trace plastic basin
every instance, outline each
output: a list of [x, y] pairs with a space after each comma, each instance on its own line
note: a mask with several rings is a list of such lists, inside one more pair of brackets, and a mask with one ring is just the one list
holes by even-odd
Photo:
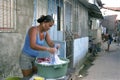
[[39, 64], [36, 62], [38, 70], [37, 73], [37, 75], [48, 79], [49, 78], [57, 78], [62, 77], [66, 75], [69, 61], [68, 59], [64, 59], [60, 58], [64, 61], [65, 61], [67, 62], [63, 64], [53, 65], [47, 65]]

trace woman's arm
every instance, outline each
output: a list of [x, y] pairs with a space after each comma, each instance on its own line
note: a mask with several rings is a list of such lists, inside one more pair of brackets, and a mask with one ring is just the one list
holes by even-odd
[[49, 34], [48, 33], [47, 31], [46, 33], [46, 37], [45, 38], [48, 45], [48, 46], [53, 47], [55, 46], [54, 42], [52, 41]]
[[46, 39], [47, 43], [50, 47], [54, 47], [58, 49], [60, 48], [60, 44], [56, 44], [51, 40], [49, 35], [47, 31], [46, 33]]

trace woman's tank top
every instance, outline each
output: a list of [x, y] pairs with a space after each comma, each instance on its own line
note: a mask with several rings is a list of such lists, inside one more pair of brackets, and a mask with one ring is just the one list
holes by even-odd
[[[35, 50], [30, 47], [30, 38], [28, 32], [27, 32], [24, 45], [22, 50], [23, 54], [24, 54], [34, 57], [39, 57], [43, 58], [48, 57], [50, 56], [48, 52], [46, 51]], [[36, 36], [36, 44], [40, 45], [41, 46], [45, 46], [45, 42], [46, 32], [44, 32], [44, 39], [42, 40], [40, 40], [39, 32]]]

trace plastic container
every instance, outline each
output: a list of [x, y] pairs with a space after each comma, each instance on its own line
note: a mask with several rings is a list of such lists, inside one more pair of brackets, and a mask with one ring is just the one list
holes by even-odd
[[8, 78], [4, 79], [6, 80], [21, 80], [21, 78], [17, 77], [10, 77]]
[[68, 59], [64, 59], [60, 58], [64, 61], [66, 61], [66, 63], [54, 65], [50, 64], [52, 65], [45, 65], [37, 63], [37, 61], [35, 61], [37, 65], [38, 70], [37, 75], [43, 77], [47, 79], [52, 78], [57, 78], [62, 77], [66, 75], [69, 61]]
[[46, 80], [44, 78], [40, 77], [34, 77], [34, 80]]

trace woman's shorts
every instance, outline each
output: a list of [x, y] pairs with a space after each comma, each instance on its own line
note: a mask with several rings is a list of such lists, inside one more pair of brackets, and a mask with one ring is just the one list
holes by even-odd
[[21, 69], [25, 70], [32, 69], [33, 66], [35, 66], [35, 58], [28, 55], [24, 53], [21, 53], [20, 58], [20, 62], [19, 60], [20, 64], [19, 62]]

